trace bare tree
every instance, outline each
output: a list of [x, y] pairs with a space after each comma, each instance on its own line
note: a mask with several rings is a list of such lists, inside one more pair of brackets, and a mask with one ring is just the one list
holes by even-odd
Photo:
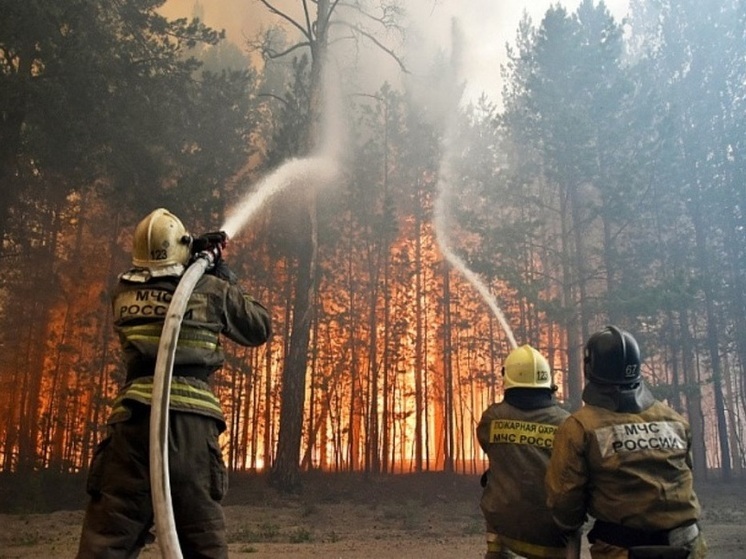
[[[257, 49], [267, 58], [278, 58], [300, 51], [310, 52], [311, 65], [307, 99], [308, 128], [301, 133], [302, 139], [299, 148], [308, 154], [320, 144], [323, 97], [322, 69], [326, 63], [332, 36], [330, 32], [333, 25], [339, 30], [334, 35], [334, 41], [353, 40], [358, 47], [367, 42], [391, 56], [404, 68], [396, 53], [378, 38], [378, 32], [395, 28], [401, 9], [393, 2], [381, 2], [375, 11], [368, 11], [365, 2], [357, 1], [344, 3], [339, 0], [298, 1], [300, 16], [281, 9], [268, 0], [258, 0], [268, 11], [282, 20], [283, 25], [299, 32], [300, 41], [278, 47], [276, 28], [268, 30], [252, 46]], [[274, 486], [291, 492], [299, 488], [300, 453], [311, 326], [314, 312], [313, 305], [316, 282], [318, 243], [314, 194], [309, 192], [308, 214], [299, 228], [299, 241], [296, 246], [297, 275], [294, 290], [294, 300], [289, 349], [284, 363], [280, 425], [276, 458], [270, 478]]]

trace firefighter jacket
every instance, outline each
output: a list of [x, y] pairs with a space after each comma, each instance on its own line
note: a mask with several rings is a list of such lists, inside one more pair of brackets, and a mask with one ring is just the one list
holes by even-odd
[[[589, 513], [597, 522], [614, 524], [635, 530], [650, 532], [668, 530], [695, 522], [700, 515], [700, 506], [694, 490], [690, 448], [691, 436], [688, 422], [679, 414], [663, 403], [651, 397], [647, 406], [638, 411], [617, 411], [596, 405], [589, 405], [585, 395], [586, 404], [563, 423], [556, 434], [554, 450], [546, 476], [548, 504], [556, 521], [568, 530], [580, 527]], [[647, 391], [644, 383], [635, 389], [639, 392]]]
[[[223, 365], [225, 357], [219, 337], [221, 333], [242, 346], [257, 346], [266, 342], [270, 334], [270, 317], [266, 308], [243, 292], [239, 285], [206, 273], [197, 282], [186, 306], [175, 352], [170, 395], [170, 409], [200, 414], [215, 418], [224, 431], [225, 421], [220, 404], [208, 385], [208, 377]], [[119, 337], [127, 376], [126, 382], [115, 399], [109, 424], [129, 419], [128, 400], [149, 405], [152, 398], [153, 378], [161, 334], [170, 302], [180, 277], [170, 276], [153, 278], [142, 281], [132, 280], [133, 274], [123, 274], [113, 291], [112, 300], [115, 329]]]
[[[489, 469], [480, 507], [488, 525], [513, 552], [529, 557], [565, 557], [562, 533], [553, 521], [546, 504], [546, 495], [544, 487], [544, 475], [554, 446], [554, 437], [557, 426], [570, 414], [555, 403], [548, 390], [515, 388], [507, 391], [504, 402], [490, 405], [483, 414], [477, 428], [477, 439], [489, 458]], [[521, 392], [523, 396], [531, 392], [543, 396], [540, 400], [524, 398], [520, 400], [510, 397]]]

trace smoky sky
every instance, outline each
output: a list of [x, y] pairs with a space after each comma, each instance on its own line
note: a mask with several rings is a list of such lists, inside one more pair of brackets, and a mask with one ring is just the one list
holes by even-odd
[[[416, 48], [408, 50], [406, 57], [414, 72], [439, 50], [449, 52], [452, 21], [457, 19], [466, 40], [461, 77], [465, 83], [465, 99], [472, 100], [483, 94], [498, 102], [502, 85], [500, 79], [500, 65], [505, 62], [506, 44], [514, 42], [520, 20], [525, 11], [537, 27], [549, 7], [560, 4], [572, 13], [582, 0], [566, 0], [562, 1], [540, 0], [406, 0], [403, 4], [409, 22], [405, 26], [417, 39]], [[264, 26], [279, 22], [279, 18], [269, 14], [266, 8], [254, 0], [168, 0], [160, 10], [167, 18], [192, 17], [195, 13], [195, 6], [200, 6], [206, 24], [217, 29], [225, 29], [228, 39], [239, 46]], [[629, 0], [606, 0], [605, 5], [619, 22], [627, 13]], [[300, 0], [274, 0], [273, 5], [290, 13], [297, 11]], [[379, 72], [388, 80], [397, 69], [390, 63]]]
[[[525, 12], [531, 19], [534, 25], [538, 26], [547, 10], [553, 5], [560, 4], [572, 13], [582, 0], [566, 0], [561, 2], [546, 0], [409, 0], [406, 4], [430, 43], [425, 53], [448, 41], [452, 19], [457, 20], [463, 32], [465, 43], [462, 58], [462, 76], [466, 86], [464, 95], [467, 100], [475, 99], [483, 93], [494, 101], [498, 101], [502, 85], [500, 78], [500, 65], [506, 61], [506, 43], [514, 43], [519, 23]], [[617, 20], [625, 16], [629, 0], [608, 0], [605, 4]]]

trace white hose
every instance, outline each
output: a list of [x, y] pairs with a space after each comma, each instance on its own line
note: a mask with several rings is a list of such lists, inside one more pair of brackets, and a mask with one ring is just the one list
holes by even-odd
[[581, 545], [582, 531], [579, 529], [569, 537], [566, 546], [566, 559], [581, 559]]
[[170, 486], [168, 448], [170, 387], [177, 343], [186, 306], [197, 282], [201, 278], [212, 261], [209, 253], [202, 253], [186, 270], [177, 286], [169, 305], [160, 340], [155, 368], [152, 400], [150, 430], [150, 453], [149, 457], [151, 489], [157, 540], [164, 559], [182, 559], [182, 555], [175, 526]]

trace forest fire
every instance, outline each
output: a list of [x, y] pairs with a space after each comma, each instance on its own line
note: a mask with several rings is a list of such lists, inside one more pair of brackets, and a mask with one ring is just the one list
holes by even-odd
[[[458, 470], [475, 471], [482, 458], [473, 441], [470, 427], [476, 414], [493, 399], [500, 383], [493, 373], [506, 345], [500, 346], [499, 337], [485, 339], [479, 331], [499, 331], [470, 286], [455, 277], [449, 279], [453, 301], [471, 312], [466, 316], [452, 318], [452, 322], [467, 321], [471, 325], [457, 335], [465, 339], [463, 352], [450, 350], [452, 385], [447, 387], [442, 336], [454, 336], [442, 325], [439, 292], [446, 272], [436, 267], [417, 284], [406, 281], [410, 274], [406, 267], [415, 251], [414, 243], [402, 239], [393, 246], [388, 292], [373, 299], [359, 297], [356, 291], [372, 280], [363, 259], [344, 267], [346, 291], [322, 283], [313, 340], [313, 357], [306, 392], [309, 429], [303, 443], [306, 467], [337, 470], [376, 469], [383, 471], [409, 471], [419, 464], [425, 469], [440, 469], [451, 460]], [[8, 384], [3, 414], [9, 425], [19, 425], [37, 408], [41, 413], [41, 430], [26, 432], [26, 440], [5, 438], [2, 466], [6, 471], [26, 465], [75, 471], [84, 467], [90, 451], [83, 443], [95, 441], [117, 383], [115, 339], [105, 332], [110, 348], [89, 355], [107, 355], [111, 363], [96, 375], [70, 374], [80, 368], [80, 361], [65, 351], [53, 351], [58, 365], [37, 377], [37, 387], [27, 382]], [[229, 365], [215, 377], [215, 390], [225, 405], [231, 428], [225, 437], [232, 469], [261, 469], [271, 461], [277, 434], [279, 385], [281, 376], [282, 339], [275, 339], [271, 346], [249, 352], [230, 346]], [[82, 323], [73, 330], [70, 319], [48, 324], [50, 345], [56, 347], [65, 336], [78, 339], [89, 337]], [[439, 260], [431, 235], [418, 240], [423, 259]], [[101, 327], [109, 324], [109, 313], [104, 309], [94, 313], [103, 319], [89, 323]], [[425, 316], [417, 316], [417, 305], [406, 304], [419, 294]], [[454, 438], [453, 456], [448, 456], [447, 440]], [[446, 410], [444, 400], [447, 394], [454, 408]], [[454, 405], [453, 393], [459, 393], [459, 406]], [[386, 304], [396, 309], [395, 313], [386, 311]], [[279, 285], [284, 281], [280, 275], [274, 281]], [[98, 283], [90, 292], [104, 287]], [[446, 427], [446, 415], [453, 422]], [[275, 319], [282, 326], [282, 315]]]
[[[3, 362], [0, 366], [0, 470], [76, 472], [86, 469], [124, 376], [107, 299], [117, 272], [129, 265], [130, 230], [141, 212], [172, 203], [198, 232], [223, 227], [232, 238], [227, 256], [249, 290], [270, 307], [276, 332], [266, 347], [250, 350], [227, 344], [227, 365], [211, 379], [230, 423], [222, 441], [231, 470], [270, 470], [280, 461], [282, 421], [292, 422], [289, 462], [307, 469], [389, 472], [429, 470], [479, 471], [484, 457], [474, 440], [474, 422], [486, 405], [501, 398], [500, 364], [514, 343], [531, 343], [550, 359], [566, 407], [578, 407], [583, 386], [581, 349], [588, 334], [608, 321], [626, 325], [644, 347], [644, 372], [657, 394], [692, 421], [694, 470], [728, 478], [742, 470], [744, 387], [744, 224], [737, 111], [742, 86], [739, 45], [721, 44], [722, 60], [704, 55], [712, 47], [636, 53], [653, 65], [633, 71], [621, 53], [657, 43], [656, 28], [689, 42], [673, 19], [652, 27], [631, 21], [624, 31], [609, 13], [590, 3], [580, 19], [563, 10], [550, 10], [546, 19], [575, 30], [566, 37], [547, 33], [556, 27], [526, 22], [505, 74], [501, 103], [461, 104], [441, 71], [407, 76], [364, 92], [343, 90], [331, 103], [347, 133], [333, 134], [344, 171], [304, 168], [332, 189], [315, 191], [304, 178], [282, 192], [261, 179], [323, 146], [326, 88], [322, 59], [276, 60], [272, 32], [252, 44], [262, 56], [263, 66], [234, 69], [218, 33], [201, 25], [163, 19], [150, 10], [142, 16], [56, 13], [65, 30], [98, 29], [105, 41], [81, 34], [79, 50], [38, 24], [45, 18], [28, 17], [26, 34], [14, 34], [0, 50], [8, 94], [3, 100], [1, 178]], [[436, 228], [446, 133], [421, 93], [448, 89], [451, 99], [439, 111], [453, 117], [451, 134], [460, 141], [448, 167], [450, 247], [501, 305], [508, 327], [438, 243]], [[331, 55], [344, 75], [336, 84], [351, 86], [358, 62], [326, 49], [330, 38], [311, 25], [312, 54]], [[242, 206], [250, 184], [267, 195]], [[703, 58], [678, 67], [679, 51]], [[380, 30], [362, 30], [359, 44]], [[407, 59], [393, 56], [393, 67], [400, 68]], [[297, 379], [297, 392], [283, 392]]]
[[[223, 553], [262, 530], [243, 523], [226, 537], [227, 479], [260, 484], [237, 498], [271, 508], [291, 501], [311, 517], [328, 504], [315, 528], [355, 516], [390, 531], [375, 489], [420, 481], [414, 492], [391, 491], [399, 519], [416, 522], [419, 513], [401, 500], [414, 494], [423, 508], [447, 509], [448, 519], [435, 530], [430, 519], [415, 539], [430, 542], [456, 524], [452, 511], [481, 511], [446, 548], [447, 557], [473, 555], [477, 545], [490, 556], [517, 544], [585, 558], [605, 545], [622, 549], [654, 546], [702, 554], [713, 501], [698, 498], [695, 481], [711, 490], [743, 478], [746, 432], [746, 228], [742, 115], [746, 89], [743, 2], [570, 1], [564, 4], [438, 1], [284, 2], [139, 2], [39, 3], [10, 0], [0, 27], [0, 350], [0, 502], [12, 513], [88, 504], [77, 525], [81, 558], [118, 545], [120, 506], [138, 512], [124, 538], [133, 552], [153, 537], [165, 557], [209, 546]], [[343, 504], [299, 491], [307, 480], [325, 486], [342, 481]], [[311, 529], [290, 513], [293, 544], [311, 541]], [[317, 540], [323, 555], [338, 555], [338, 533], [326, 533]], [[0, 548], [24, 547], [23, 536], [0, 534]], [[591, 516], [593, 552], [577, 545]], [[80, 495], [58, 500], [73, 484]], [[734, 492], [714, 490], [718, 504]], [[416, 556], [433, 550], [415, 541]], [[266, 514], [244, 507], [236, 516]], [[44, 557], [60, 552], [52, 540]], [[207, 22], [228, 21], [227, 32]], [[432, 487], [446, 481], [446, 497]]]

